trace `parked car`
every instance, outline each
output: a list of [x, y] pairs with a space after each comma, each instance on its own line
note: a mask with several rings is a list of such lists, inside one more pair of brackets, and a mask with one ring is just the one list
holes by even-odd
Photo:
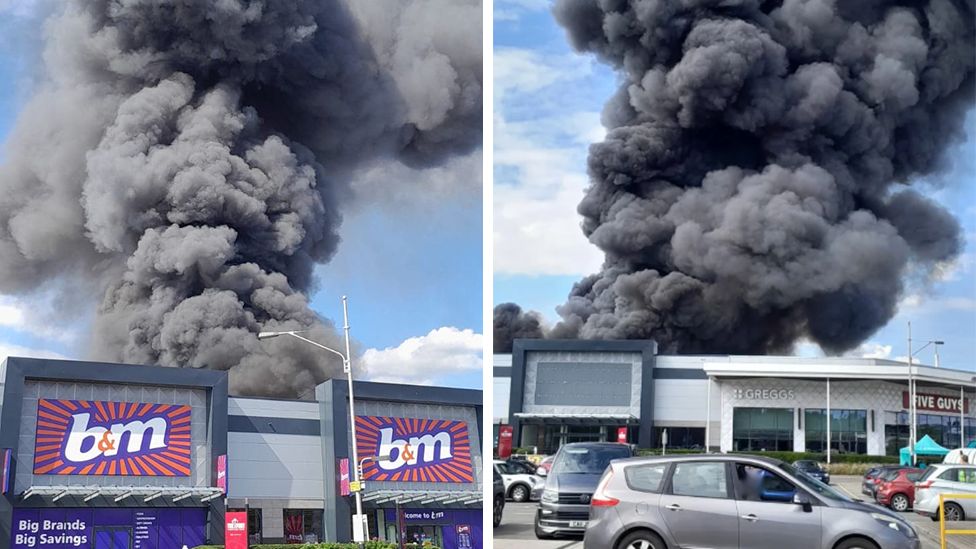
[[962, 498], [953, 498], [952, 494], [963, 494], [976, 495], [976, 465], [948, 464], [930, 464], [915, 486], [915, 497], [913, 510], [921, 515], [930, 517], [934, 520], [938, 520], [939, 494], [946, 494], [944, 506], [946, 520], [950, 521], [969, 520], [976, 520], [976, 499]]
[[556, 454], [544, 457], [538, 466], [537, 470], [537, 474], [544, 476], [548, 474], [551, 470], [552, 464], [555, 458], [555, 455]]
[[727, 549], [781, 549], [785, 547], [827, 549], [920, 549], [918, 535], [910, 524], [889, 510], [855, 500], [827, 485], [812, 479], [789, 464], [778, 460], [753, 456], [712, 454], [644, 457], [613, 461], [602, 477], [593, 496], [583, 549], [661, 549], [679, 547], [707, 547]]
[[816, 479], [826, 484], [830, 484], [830, 477], [828, 472], [817, 462], [813, 460], [799, 460], [793, 462], [793, 466], [798, 470], [803, 472]]
[[626, 444], [606, 442], [568, 443], [560, 448], [554, 459], [551, 471], [547, 476], [544, 490], [541, 496], [541, 502], [535, 518], [535, 536], [540, 539], [548, 539], [560, 534], [581, 534], [585, 531], [589, 514], [590, 500], [600, 478], [612, 460], [633, 457], [633, 450]]
[[914, 468], [907, 468], [889, 471], [882, 477], [882, 481], [878, 486], [875, 496], [878, 503], [898, 512], [904, 512], [910, 509], [915, 497], [915, 484], [922, 476], [925, 470]]
[[889, 466], [882, 466], [874, 467], [868, 470], [863, 477], [861, 489], [862, 494], [869, 496], [874, 501], [877, 485], [881, 482], [880, 477], [890, 471], [904, 468], [904, 466], [896, 465], [891, 465]]
[[525, 502], [530, 500], [536, 485], [543, 484], [545, 480], [533, 474], [528, 473], [529, 469], [521, 467], [520, 465], [500, 460], [494, 460], [493, 464], [495, 471], [499, 473], [502, 477], [504, 484], [506, 496], [516, 502]]
[[497, 471], [493, 471], [493, 526], [497, 527], [501, 524], [506, 497], [506, 493], [502, 476]]

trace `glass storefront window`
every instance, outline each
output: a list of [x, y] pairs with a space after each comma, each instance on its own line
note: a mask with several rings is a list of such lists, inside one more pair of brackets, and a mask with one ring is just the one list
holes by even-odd
[[735, 451], [793, 451], [793, 409], [769, 408], [742, 408], [734, 408], [733, 417], [733, 447]]
[[323, 527], [323, 510], [319, 509], [284, 509], [283, 514], [285, 539], [287, 543], [317, 543], [322, 539]]
[[[830, 422], [831, 440], [830, 448], [834, 451], [845, 453], [867, 454], [867, 410], [854, 410], [832, 409]], [[807, 452], [826, 453], [827, 443], [826, 409], [805, 409], [804, 414], [805, 448]]]
[[257, 508], [250, 508], [247, 510], [248, 532], [249, 542], [253, 544], [258, 544], [262, 543], [262, 510]]
[[[958, 415], [917, 414], [917, 435], [919, 439], [926, 435], [930, 436], [934, 441], [947, 448], [958, 448], [960, 444], [960, 419]], [[901, 448], [908, 446], [910, 435], [910, 420], [908, 412], [885, 412], [886, 421], [885, 428], [886, 445], [885, 449], [887, 455], [898, 455]], [[967, 417], [964, 424], [966, 444], [976, 439], [976, 418]]]
[[655, 427], [653, 437], [653, 448], [661, 448], [662, 432], [667, 428], [668, 438], [667, 447], [675, 449], [684, 449], [697, 450], [704, 449], [705, 432], [705, 428], [679, 427]]

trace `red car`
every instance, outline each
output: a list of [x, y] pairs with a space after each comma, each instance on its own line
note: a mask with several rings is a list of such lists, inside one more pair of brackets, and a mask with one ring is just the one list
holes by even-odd
[[890, 507], [893, 511], [906, 512], [913, 504], [915, 495], [915, 484], [923, 474], [924, 470], [915, 468], [905, 468], [888, 472], [882, 476], [875, 494], [876, 499], [879, 504]]

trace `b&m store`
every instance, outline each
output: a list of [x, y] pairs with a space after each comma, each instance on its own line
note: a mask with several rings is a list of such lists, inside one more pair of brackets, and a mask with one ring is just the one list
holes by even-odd
[[[329, 380], [315, 388], [315, 400], [277, 400], [228, 396], [226, 372], [12, 357], [0, 365], [0, 460], [3, 466], [0, 502], [0, 549], [165, 549], [224, 543], [224, 510], [245, 511], [251, 543], [296, 543], [350, 540], [354, 501], [350, 490], [352, 433], [349, 423], [347, 382]], [[365, 479], [362, 494], [371, 539], [391, 540], [426, 541], [446, 549], [482, 548], [481, 390], [355, 382], [356, 442]]]

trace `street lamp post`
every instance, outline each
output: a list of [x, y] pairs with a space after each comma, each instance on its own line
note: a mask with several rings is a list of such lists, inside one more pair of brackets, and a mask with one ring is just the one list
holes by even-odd
[[936, 350], [936, 360], [938, 363], [938, 346], [944, 345], [944, 341], [938, 340], [930, 340], [917, 350], [912, 352], [911, 322], [909, 320], [908, 325], [908, 371], [909, 393], [910, 433], [910, 444], [909, 446], [912, 464], [913, 466], [917, 465], [917, 456], [915, 451], [915, 447], [917, 440], [917, 415], [916, 392], [916, 383], [914, 378], [913, 363], [913, 359], [914, 355], [920, 352], [930, 345], [934, 345]]
[[[357, 482], [361, 481], [359, 473], [361, 466], [358, 455], [356, 440], [356, 429], [354, 403], [353, 382], [351, 367], [351, 358], [347, 300], [347, 296], [342, 296], [344, 323], [345, 353], [336, 350], [306, 338], [298, 334], [307, 330], [271, 332], [261, 332], [257, 335], [259, 340], [286, 335], [296, 338], [319, 348], [339, 356], [343, 362], [343, 370], [346, 375], [348, 384], [349, 412], [350, 429], [351, 435], [352, 462], [360, 465], [353, 473], [353, 480]], [[355, 495], [356, 509], [356, 518], [353, 531], [353, 541], [358, 543], [361, 548], [367, 538], [364, 529], [361, 491], [356, 491]]]

